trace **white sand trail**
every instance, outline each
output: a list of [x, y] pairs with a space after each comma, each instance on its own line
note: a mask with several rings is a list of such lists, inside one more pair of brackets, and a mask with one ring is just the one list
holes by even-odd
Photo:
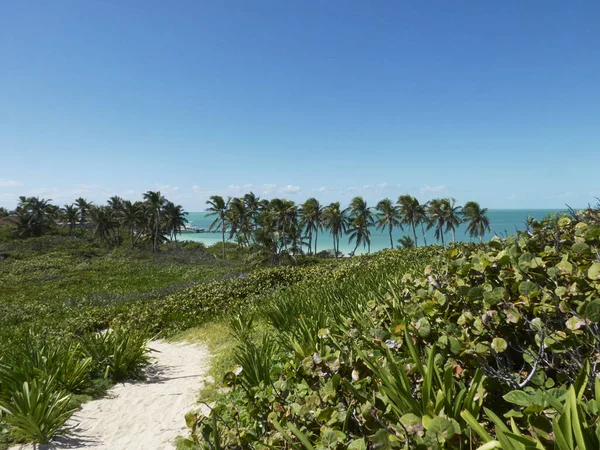
[[[193, 409], [197, 409], [197, 394], [203, 382], [209, 379], [207, 375], [210, 359], [210, 354], [205, 346], [182, 343], [169, 343], [159, 340], [150, 343], [149, 347], [157, 351], [150, 354], [156, 359], [146, 371], [147, 380], [140, 382], [128, 382], [114, 386], [105, 398], [85, 403], [80, 411], [76, 412], [64, 426], [71, 431], [67, 435], [58, 437], [50, 444], [36, 447], [40, 449], [73, 449], [88, 448], [98, 450], [152, 450], [175, 449], [174, 440], [177, 436], [186, 435], [185, 414]], [[14, 448], [32, 448], [32, 446]]]

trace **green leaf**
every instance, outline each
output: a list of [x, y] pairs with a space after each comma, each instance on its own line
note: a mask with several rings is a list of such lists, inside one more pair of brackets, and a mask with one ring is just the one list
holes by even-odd
[[600, 263], [593, 263], [588, 270], [588, 276], [591, 280], [595, 280], [596, 281], [600, 280]]
[[494, 338], [491, 347], [498, 353], [500, 353], [504, 352], [507, 348], [507, 343], [505, 339], [501, 338]]
[[520, 283], [519, 288], [519, 293], [528, 297], [532, 297], [538, 294], [539, 290], [536, 284], [530, 281], [524, 281]]
[[521, 390], [514, 390], [502, 396], [507, 402], [526, 407], [533, 404], [533, 399], [530, 395], [525, 392]]
[[360, 439], [355, 439], [351, 441], [347, 448], [349, 449], [347, 450], [367, 450], [367, 446], [365, 441], [364, 438], [358, 438]]
[[416, 322], [415, 327], [421, 337], [425, 338], [429, 336], [431, 332], [431, 325], [429, 321], [425, 318], [421, 318]]

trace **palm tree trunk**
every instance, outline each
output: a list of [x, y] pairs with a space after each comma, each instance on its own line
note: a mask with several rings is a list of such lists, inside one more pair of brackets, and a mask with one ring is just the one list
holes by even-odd
[[443, 247], [445, 248], [444, 233], [443, 231], [440, 233]]
[[314, 231], [316, 231], [315, 236], [315, 240], [314, 253], [316, 256], [317, 252], [318, 235], [318, 228]]
[[414, 221], [412, 224], [415, 247], [418, 247], [418, 243], [416, 231], [416, 227]]
[[455, 243], [455, 231], [453, 227], [452, 230], [452, 242]]
[[[391, 249], [393, 249], [394, 248], [393, 243], [392, 232], [392, 228], [390, 225], [389, 230], [389, 234]], [[370, 247], [370, 242], [369, 245]]]
[[154, 247], [153, 250], [154, 251], [156, 252], [158, 248], [158, 234], [160, 217], [159, 214], [160, 214], [158, 210], [157, 211], [156, 213], [155, 228]]
[[334, 234], [333, 236], [334, 254], [335, 260], [338, 261], [338, 251], [337, 238], [337, 234]]
[[311, 227], [309, 227], [309, 250], [308, 254], [311, 255], [312, 253], [312, 235], [313, 231]]
[[131, 248], [133, 249], [135, 244], [134, 237], [134, 232], [133, 227], [130, 228], [131, 238]]
[[422, 222], [420, 223], [423, 237], [424, 241], [424, 246], [427, 246], [427, 242], [426, 237], [425, 230]]
[[221, 224], [222, 232], [222, 250], [223, 260], [225, 260], [225, 234], [224, 221], [223, 219]]

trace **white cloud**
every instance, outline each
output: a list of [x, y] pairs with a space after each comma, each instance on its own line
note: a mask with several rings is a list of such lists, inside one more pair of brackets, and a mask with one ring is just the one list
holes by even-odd
[[0, 179], [0, 187], [5, 187], [3, 188], [12, 187], [18, 187], [23, 186], [23, 183], [19, 181], [13, 180]]
[[505, 198], [508, 200], [513, 200], [517, 198], [517, 194], [515, 193], [510, 194], [508, 197]]
[[260, 186], [259, 185], [258, 191], [263, 194], [265, 195], [271, 193], [276, 187], [276, 185], [274, 184], [264, 184]]
[[301, 189], [299, 186], [287, 185], [285, 186], [284, 186], [280, 189], [281, 193], [289, 195], [298, 193], [302, 190]]
[[319, 188], [318, 191], [319, 192], [327, 192], [328, 190], [329, 189], [325, 186], [323, 186]]
[[420, 194], [422, 195], [430, 193], [438, 193], [443, 192], [447, 190], [447, 186], [445, 185], [441, 185], [435, 186], [425, 185], [427, 186], [422, 186], [420, 189]]

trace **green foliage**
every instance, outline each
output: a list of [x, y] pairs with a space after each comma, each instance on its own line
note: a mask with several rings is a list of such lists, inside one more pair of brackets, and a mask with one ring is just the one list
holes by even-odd
[[51, 377], [41, 380], [35, 379], [30, 382], [24, 382], [21, 389], [15, 391], [9, 400], [0, 399], [0, 410], [6, 414], [5, 421], [12, 427], [11, 432], [17, 440], [29, 440], [34, 442], [45, 443], [57, 432], [74, 411], [69, 405], [70, 395], [64, 391], [58, 391], [54, 389], [55, 383]]
[[359, 270], [338, 278], [335, 271], [277, 290], [266, 304], [256, 306], [254, 315], [266, 318], [272, 327], [267, 336], [255, 337], [248, 324], [239, 328], [236, 357], [241, 368], [224, 377], [231, 390], [218, 401], [209, 417], [187, 416], [192, 433], [188, 442], [201, 448], [313, 448], [318, 449], [371, 448], [457, 449], [461, 448], [550, 449], [596, 449], [600, 443], [600, 382], [595, 369], [600, 351], [599, 315], [600, 283], [595, 275], [600, 241], [600, 226], [594, 213], [582, 212], [571, 218], [564, 216], [530, 224], [530, 231], [482, 245], [457, 245], [444, 250], [434, 247], [379, 253]]

